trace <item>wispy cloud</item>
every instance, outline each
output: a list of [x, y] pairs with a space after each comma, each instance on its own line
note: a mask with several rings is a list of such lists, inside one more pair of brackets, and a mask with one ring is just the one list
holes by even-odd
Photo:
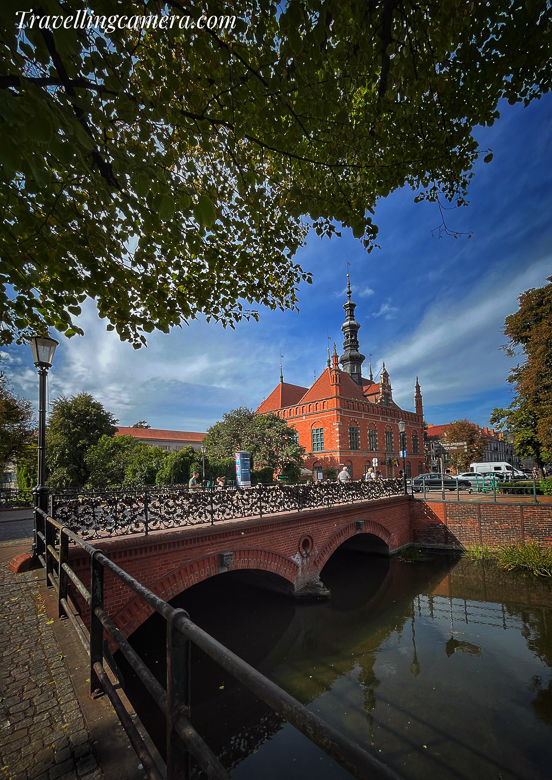
[[390, 302], [388, 301], [381, 304], [380, 308], [377, 312], [373, 312], [372, 316], [377, 318], [382, 317], [386, 320], [390, 320], [395, 318], [400, 308], [391, 306]]

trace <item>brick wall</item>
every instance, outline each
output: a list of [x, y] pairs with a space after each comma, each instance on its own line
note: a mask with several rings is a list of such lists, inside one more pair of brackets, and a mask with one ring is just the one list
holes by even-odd
[[411, 502], [410, 513], [412, 541], [422, 545], [459, 548], [472, 546], [476, 543], [485, 544], [494, 549], [512, 543], [537, 541], [543, 548], [552, 548], [552, 506], [548, 505], [472, 503], [440, 502], [426, 502], [417, 500]]

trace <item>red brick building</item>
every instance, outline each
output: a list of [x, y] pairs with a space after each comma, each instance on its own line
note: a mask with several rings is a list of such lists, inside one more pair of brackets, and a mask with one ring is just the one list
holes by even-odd
[[[327, 367], [309, 389], [284, 382], [281, 375], [280, 383], [265, 401], [255, 411], [259, 414], [274, 412], [298, 430], [298, 442], [306, 449], [305, 468], [314, 470], [316, 479], [329, 467], [338, 468], [346, 464], [354, 480], [359, 479], [373, 464], [373, 459], [377, 458], [377, 469], [385, 477], [397, 476], [404, 463], [398, 451], [406, 449], [406, 476], [414, 476], [424, 471], [423, 405], [420, 387], [416, 379], [414, 412], [401, 409], [393, 400], [390, 379], [384, 363], [379, 382], [374, 381], [371, 368], [368, 379], [362, 377], [362, 364], [366, 357], [359, 352], [358, 335], [359, 324], [354, 320], [355, 305], [351, 300], [351, 288], [348, 280], [346, 310], [346, 320], [342, 327], [344, 335], [344, 353], [339, 359], [335, 347], [332, 358], [328, 355]], [[399, 425], [401, 421], [405, 423], [404, 446], [400, 436]]]

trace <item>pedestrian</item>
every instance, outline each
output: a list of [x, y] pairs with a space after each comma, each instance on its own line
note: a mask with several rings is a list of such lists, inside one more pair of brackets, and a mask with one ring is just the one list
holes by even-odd
[[224, 489], [225, 485], [225, 477], [223, 476], [218, 476], [216, 482], [216, 490], [220, 490]]
[[338, 480], [341, 484], [345, 484], [349, 482], [350, 482], [350, 475], [348, 470], [345, 465], [342, 465], [342, 469], [338, 474]]
[[382, 475], [381, 471], [377, 471], [375, 479], [379, 480], [383, 478]]
[[192, 477], [189, 481], [189, 489], [192, 490], [197, 490], [201, 488], [201, 484], [199, 480], [199, 473], [198, 471], [194, 471]]
[[539, 471], [537, 467], [538, 466], [534, 466], [532, 472], [533, 479], [535, 480], [539, 479]]
[[371, 481], [376, 479], [376, 475], [373, 468], [369, 468], [367, 473], [365, 475], [365, 480], [367, 481]]

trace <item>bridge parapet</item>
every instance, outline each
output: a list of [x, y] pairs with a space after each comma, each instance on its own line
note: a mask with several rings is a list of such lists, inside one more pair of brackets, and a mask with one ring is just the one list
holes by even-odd
[[251, 488], [229, 488], [221, 490], [191, 491], [170, 488], [153, 491], [106, 491], [101, 493], [73, 495], [57, 495], [53, 497], [53, 511], [56, 519], [84, 539], [101, 539], [132, 534], [147, 534], [151, 531], [176, 529], [180, 527], [213, 524], [219, 522], [314, 509], [326, 508], [399, 495], [404, 491], [402, 479], [363, 482], [287, 485], [259, 486]]

